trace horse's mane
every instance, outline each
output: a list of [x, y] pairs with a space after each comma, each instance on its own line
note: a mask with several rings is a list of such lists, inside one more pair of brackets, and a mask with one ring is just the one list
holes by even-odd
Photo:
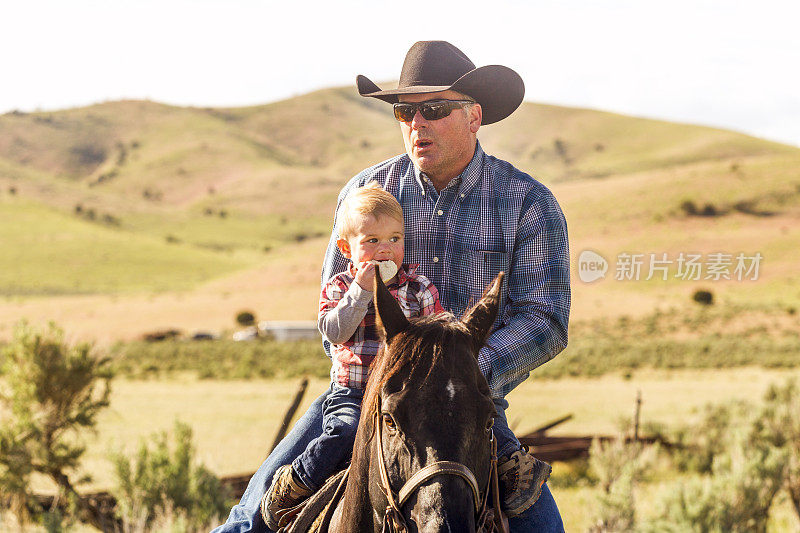
[[370, 438], [373, 429], [372, 424], [378, 405], [379, 394], [384, 385], [393, 377], [399, 374], [401, 370], [407, 369], [407, 374], [404, 379], [416, 383], [423, 383], [433, 370], [444, 362], [444, 348], [451, 346], [454, 335], [469, 334], [467, 328], [450, 313], [439, 313], [410, 320], [410, 326], [392, 338], [389, 349], [384, 345], [370, 376], [362, 405], [362, 416], [360, 424], [367, 423], [366, 428], [370, 430]]

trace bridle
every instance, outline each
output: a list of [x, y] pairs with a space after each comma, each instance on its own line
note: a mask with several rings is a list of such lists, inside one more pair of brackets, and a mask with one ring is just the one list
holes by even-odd
[[477, 533], [487, 533], [494, 532], [509, 533], [500, 511], [497, 469], [497, 446], [492, 430], [489, 428], [490, 450], [490, 466], [489, 479], [482, 499], [476, 478], [471, 470], [461, 463], [450, 461], [438, 461], [421, 468], [408, 479], [397, 494], [392, 489], [386, 467], [382, 439], [381, 407], [380, 396], [378, 396], [375, 414], [375, 424], [379, 455], [379, 466], [382, 490], [386, 496], [388, 503], [384, 516], [383, 533], [406, 533], [410, 531], [401, 510], [404, 504], [423, 484], [433, 477], [440, 475], [452, 475], [460, 477], [466, 481], [472, 492], [475, 511]]

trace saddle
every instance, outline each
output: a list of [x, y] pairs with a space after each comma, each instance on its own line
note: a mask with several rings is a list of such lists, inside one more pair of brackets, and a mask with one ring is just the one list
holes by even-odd
[[277, 533], [327, 533], [333, 513], [344, 492], [349, 468], [348, 468], [329, 478], [323, 486], [307, 500], [300, 504], [298, 514], [290, 525], [282, 529]]

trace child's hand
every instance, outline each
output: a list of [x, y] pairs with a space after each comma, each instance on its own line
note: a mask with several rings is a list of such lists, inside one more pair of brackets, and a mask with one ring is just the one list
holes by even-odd
[[363, 262], [358, 265], [355, 280], [362, 289], [367, 291], [372, 292], [373, 288], [376, 270], [374, 264], [367, 262]]

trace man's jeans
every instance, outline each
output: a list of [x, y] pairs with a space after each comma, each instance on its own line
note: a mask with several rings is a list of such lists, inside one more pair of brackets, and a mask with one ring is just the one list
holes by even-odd
[[[281, 466], [290, 463], [304, 451], [311, 440], [319, 436], [322, 431], [322, 418], [323, 404], [329, 392], [327, 391], [313, 402], [308, 410], [295, 425], [289, 434], [284, 438], [252, 477], [239, 503], [232, 508], [226, 523], [215, 529], [212, 533], [232, 533], [257, 532], [262, 533], [268, 531], [260, 513], [260, 501], [268, 488], [277, 469]], [[510, 519], [509, 524], [512, 533], [529, 533], [533, 532], [556, 533], [564, 531], [562, 520], [556, 504], [545, 483], [540, 497], [534, 505], [520, 516]], [[499, 414], [504, 406], [496, 404]]]
[[498, 458], [511, 455], [514, 452], [520, 449], [521, 445], [514, 433], [509, 429], [505, 412], [509, 404], [505, 399], [493, 399], [497, 415], [494, 420], [493, 431], [497, 444], [497, 454]]

